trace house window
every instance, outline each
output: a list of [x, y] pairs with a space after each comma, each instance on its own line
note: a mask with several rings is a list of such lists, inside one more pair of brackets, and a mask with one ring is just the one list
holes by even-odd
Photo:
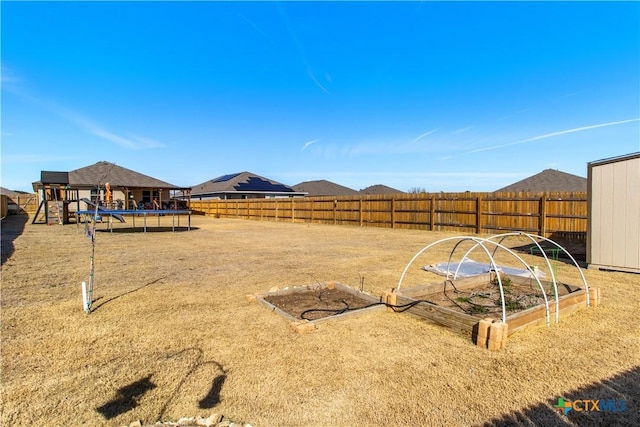
[[146, 204], [147, 203], [151, 203], [152, 199], [151, 198], [151, 191], [147, 190], [143, 190], [142, 193], [142, 202]]
[[95, 203], [101, 200], [101, 190], [98, 188], [91, 188], [90, 193], [90, 200]]

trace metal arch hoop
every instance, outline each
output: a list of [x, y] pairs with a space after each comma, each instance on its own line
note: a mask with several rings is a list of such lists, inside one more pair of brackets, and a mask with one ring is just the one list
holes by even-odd
[[[549, 306], [547, 297], [542, 284], [531, 268], [523, 258], [506, 246], [501, 244], [508, 236], [526, 236], [535, 244], [543, 255], [548, 268], [551, 273], [556, 307], [555, 314], [556, 323], [559, 323], [559, 302], [557, 284], [556, 278], [548, 258], [546, 254], [536, 239], [538, 238], [551, 243], [560, 249], [571, 259], [578, 270], [585, 286], [586, 300], [587, 307], [590, 306], [588, 287], [585, 277], [575, 259], [561, 246], [555, 242], [542, 236], [533, 235], [521, 232], [494, 235], [487, 238], [474, 237], [470, 236], [458, 236], [441, 239], [426, 246], [415, 254], [403, 270], [396, 289], [400, 290], [404, 279], [409, 268], [418, 257], [430, 248], [441, 243], [454, 240], [458, 240], [454, 247], [450, 253], [447, 265], [447, 278], [449, 278], [449, 268], [454, 252], [460, 244], [466, 241], [472, 241], [476, 244], [464, 254], [464, 258], [479, 246], [482, 248], [489, 258], [492, 268], [497, 271], [497, 266], [495, 262], [494, 256], [498, 248], [502, 248], [521, 262], [531, 274], [538, 284], [541, 290], [545, 303], [545, 310], [547, 327], [550, 323]], [[502, 305], [502, 321], [506, 323], [506, 309], [503, 286], [500, 275], [496, 275], [498, 283]], [[494, 249], [492, 253], [486, 248], [485, 244], [490, 244], [494, 245]], [[454, 274], [454, 279], [457, 277], [460, 266], [459, 264]], [[493, 241], [499, 238], [499, 242]]]

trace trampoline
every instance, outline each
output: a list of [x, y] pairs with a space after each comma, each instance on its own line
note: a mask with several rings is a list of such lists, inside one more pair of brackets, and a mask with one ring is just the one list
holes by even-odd
[[[76, 223], [79, 228], [80, 219], [84, 214], [85, 217], [91, 217], [95, 216], [101, 218], [107, 216], [109, 217], [109, 230], [113, 232], [113, 218], [114, 218], [121, 222], [125, 223], [125, 216], [132, 216], [132, 226], [135, 230], [135, 221], [136, 217], [143, 216], [143, 231], [147, 233], [147, 216], [156, 216], [158, 219], [158, 227], [160, 227], [160, 217], [172, 215], [172, 231], [175, 232], [175, 228], [180, 226], [180, 216], [187, 215], [187, 230], [191, 229], [191, 210], [120, 210], [100, 209], [96, 210], [80, 210], [76, 212]], [[176, 222], [176, 216], [177, 218], [177, 225]]]

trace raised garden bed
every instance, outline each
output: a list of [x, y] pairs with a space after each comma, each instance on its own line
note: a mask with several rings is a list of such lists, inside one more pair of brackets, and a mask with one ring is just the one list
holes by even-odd
[[278, 290], [255, 296], [257, 300], [273, 311], [284, 317], [292, 322], [292, 327], [300, 332], [306, 332], [314, 329], [316, 324], [324, 321], [337, 319], [355, 315], [374, 310], [384, 309], [384, 305], [380, 305], [380, 299], [360, 291], [335, 282], [330, 281], [309, 285]]
[[[566, 314], [581, 307], [598, 306], [600, 297], [599, 290], [588, 286], [577, 262], [567, 250], [551, 240], [544, 237], [521, 232], [494, 235], [486, 238], [478, 236], [460, 236], [444, 238], [426, 246], [416, 253], [406, 266], [395, 289], [383, 295], [383, 300], [391, 305], [409, 305], [407, 312], [422, 319], [428, 320], [470, 337], [478, 346], [496, 350], [506, 345], [508, 336], [526, 327], [543, 322], [548, 325], [559, 322], [560, 314]], [[450, 245], [450, 255], [443, 271], [439, 266], [435, 271], [447, 277], [443, 282], [406, 288], [401, 288], [404, 278], [412, 264], [425, 252], [436, 245]], [[506, 239], [517, 239], [521, 242], [525, 241], [530, 253], [536, 252], [543, 255], [543, 267], [550, 275], [551, 281], [541, 280], [537, 272], [538, 268], [530, 266], [521, 255], [505, 244]], [[564, 254], [573, 263], [582, 279], [583, 287], [561, 283], [556, 276], [556, 262], [560, 254]], [[464, 279], [458, 278], [462, 265], [477, 255], [488, 261], [480, 272]], [[520, 263], [520, 269], [509, 264], [505, 268], [495, 261], [500, 258], [511, 258], [510, 262]]]
[[[548, 308], [537, 281], [525, 277], [502, 275], [502, 281], [506, 316], [503, 323], [502, 299], [495, 277], [488, 274], [457, 280], [446, 280], [442, 282], [398, 290], [385, 295], [385, 301], [391, 304], [402, 305], [423, 301], [407, 309], [407, 313], [446, 327], [471, 338], [476, 345], [496, 349], [503, 347], [508, 336], [531, 325], [556, 322], [560, 314], [565, 315], [581, 307], [586, 307], [587, 293], [583, 288], [566, 284], [558, 284], [558, 298], [556, 303], [553, 283], [548, 281], [540, 281], [545, 292]], [[590, 288], [591, 306], [597, 305], [599, 298], [598, 289]]]

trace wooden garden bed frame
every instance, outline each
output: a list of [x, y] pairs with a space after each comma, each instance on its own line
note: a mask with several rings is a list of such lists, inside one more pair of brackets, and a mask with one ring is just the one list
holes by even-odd
[[[494, 350], [504, 347], [509, 336], [528, 327], [545, 323], [549, 324], [551, 318], [558, 319], [555, 315], [557, 306], [560, 314], [566, 315], [582, 307], [587, 307], [587, 298], [589, 294], [590, 307], [596, 307], [600, 300], [600, 293], [598, 288], [589, 288], [588, 294], [585, 289], [565, 284], [558, 284], [558, 303], [554, 300], [548, 303], [549, 314], [543, 304], [508, 315], [503, 323], [501, 318], [490, 317], [486, 315], [478, 316], [463, 313], [449, 308], [427, 303], [419, 303], [407, 309], [406, 313], [418, 318], [440, 325], [470, 338], [477, 346]], [[481, 275], [454, 281], [446, 280], [440, 283], [429, 284], [390, 292], [383, 293], [383, 301], [395, 305], [402, 305], [411, 303], [422, 299], [427, 300], [435, 294], [454, 289], [470, 289], [488, 283], [491, 279], [489, 275]], [[507, 276], [513, 283], [523, 284], [532, 280], [528, 278], [513, 276]], [[545, 287], [553, 287], [551, 282], [541, 281]]]
[[[342, 319], [373, 311], [385, 310], [385, 305], [378, 305], [366, 308], [351, 310], [341, 314], [333, 315], [314, 320], [303, 320], [295, 317], [283, 310], [270, 303], [266, 298], [273, 296], [287, 295], [298, 292], [309, 291], [309, 286], [298, 286], [256, 295], [247, 295], [248, 300], [256, 300], [267, 307], [272, 311], [289, 320], [291, 326], [296, 332], [303, 333], [311, 332], [316, 329], [316, 325], [324, 322]], [[381, 302], [381, 299], [334, 281], [328, 281], [312, 285], [315, 291], [322, 289], [336, 289], [350, 293], [372, 304]]]

